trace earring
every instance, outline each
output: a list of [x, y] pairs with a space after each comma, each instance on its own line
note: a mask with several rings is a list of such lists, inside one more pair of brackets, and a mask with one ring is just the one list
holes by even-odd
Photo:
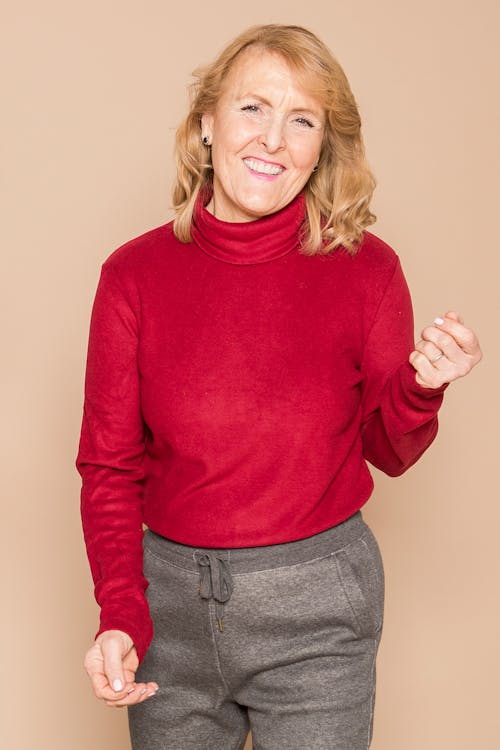
[[202, 137], [202, 143], [206, 146], [210, 146], [210, 140], [208, 136], [206, 135]]

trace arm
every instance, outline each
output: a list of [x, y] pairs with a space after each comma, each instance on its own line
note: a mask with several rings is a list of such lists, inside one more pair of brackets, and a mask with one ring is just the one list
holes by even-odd
[[416, 373], [408, 359], [414, 347], [413, 328], [413, 315], [409, 291], [398, 259], [393, 274], [385, 290], [367, 337], [361, 369], [362, 379], [362, 436], [364, 457], [375, 466], [391, 476], [398, 476], [415, 463], [435, 438], [438, 427], [437, 414], [442, 402], [446, 382], [436, 388], [427, 388], [417, 382]]
[[152, 637], [152, 625], [145, 593], [147, 584], [142, 571], [142, 537], [141, 486], [144, 476], [144, 426], [141, 418], [137, 361], [138, 323], [130, 295], [126, 295], [114, 270], [104, 263], [92, 311], [85, 382], [85, 400], [79, 448], [76, 465], [82, 478], [81, 511], [85, 541], [95, 588], [95, 596], [101, 607], [99, 635], [108, 630], [118, 630], [129, 635], [141, 661]]

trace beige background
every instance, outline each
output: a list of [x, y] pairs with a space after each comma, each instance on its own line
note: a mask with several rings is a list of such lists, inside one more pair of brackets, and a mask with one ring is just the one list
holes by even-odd
[[193, 67], [210, 59], [230, 37], [252, 23], [273, 21], [307, 25], [329, 44], [348, 74], [361, 109], [369, 160], [379, 180], [375, 203], [380, 220], [373, 229], [400, 253], [413, 295], [418, 329], [449, 308], [457, 308], [481, 335], [486, 359], [469, 377], [448, 389], [439, 437], [429, 453], [401, 479], [377, 476], [377, 489], [364, 514], [379, 538], [387, 568], [386, 628], [380, 654], [374, 750], [460, 750], [494, 747], [500, 727], [498, 706], [499, 632], [497, 444], [499, 362], [497, 288], [499, 267], [496, 231], [499, 161], [497, 142], [499, 130], [497, 32], [499, 19], [494, 0], [317, 2], [268, 1], [180, 3], [174, 11], [167, 1], [29, 1], [4, 4], [1, 72], [4, 76], [1, 163], [4, 188], [2, 225], [4, 337], [2, 448], [4, 491], [2, 539], [1, 743], [7, 750], [127, 750], [126, 714], [103, 707], [92, 697], [80, 664], [98, 619], [79, 526], [79, 479], [74, 468], [82, 406], [84, 365], [90, 309], [101, 262], [121, 243], [169, 219], [173, 132], [185, 108], [185, 86]]

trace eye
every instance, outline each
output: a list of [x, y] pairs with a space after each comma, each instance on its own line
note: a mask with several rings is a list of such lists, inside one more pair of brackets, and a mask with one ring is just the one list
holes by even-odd
[[247, 111], [253, 113], [255, 113], [259, 111], [259, 109], [258, 105], [253, 104], [249, 104], [244, 106], [240, 109], [243, 111]]
[[311, 121], [306, 118], [302, 117], [298, 117], [300, 118], [296, 118], [295, 122], [304, 127], [311, 128], [315, 127], [314, 126], [314, 125]]

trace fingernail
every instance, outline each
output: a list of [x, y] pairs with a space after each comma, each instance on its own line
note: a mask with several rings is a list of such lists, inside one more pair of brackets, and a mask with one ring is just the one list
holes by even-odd
[[148, 695], [147, 697], [152, 697], [152, 696], [156, 695], [157, 691], [158, 690], [152, 690]]
[[444, 323], [444, 319], [440, 318], [441, 317], [436, 317], [433, 322], [439, 325], [442, 325]]
[[116, 692], [118, 692], [122, 690], [123, 689], [123, 685], [121, 680], [119, 679], [115, 679], [112, 684], [113, 690]]
[[139, 694], [140, 696], [145, 695], [143, 694], [147, 692], [147, 688], [143, 688], [143, 690], [142, 688]]
[[135, 686], [134, 686], [130, 688], [129, 688], [127, 692], [127, 694], [128, 694], [132, 693], [135, 689]]

